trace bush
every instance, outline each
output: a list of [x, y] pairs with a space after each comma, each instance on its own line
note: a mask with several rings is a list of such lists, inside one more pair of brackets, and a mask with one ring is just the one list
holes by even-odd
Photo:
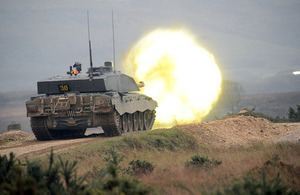
[[145, 161], [146, 160], [142, 160], [136, 159], [138, 160], [133, 160], [128, 164], [132, 166], [130, 167], [129, 167], [127, 171], [129, 174], [136, 175], [140, 175], [145, 174], [152, 173], [154, 169], [154, 167], [151, 162]]
[[149, 194], [151, 191], [151, 189], [135, 179], [128, 178], [123, 175], [119, 174], [125, 171], [119, 164], [123, 159], [124, 156], [119, 155], [115, 149], [111, 148], [108, 152], [110, 156], [103, 158], [107, 163], [106, 167], [102, 169], [98, 170], [97, 168], [94, 168], [95, 174], [97, 177], [93, 179], [89, 188], [89, 192], [99, 194], [140, 194], [138, 195]]
[[289, 118], [291, 122], [300, 122], [300, 105], [297, 105], [297, 110], [296, 112], [293, 108], [289, 107], [288, 114], [288, 118]]
[[225, 117], [223, 119], [228, 117], [240, 115], [247, 116], [252, 116], [256, 118], [263, 118], [275, 123], [281, 123], [288, 122], [291, 120], [284, 118], [286, 117], [275, 116], [277, 117], [272, 117], [268, 115], [261, 112], [255, 112], [255, 106], [254, 108], [248, 111], [249, 112], [241, 113], [227, 113]]
[[297, 192], [292, 189], [288, 185], [282, 184], [279, 172], [275, 178], [268, 180], [264, 171], [263, 171], [261, 175], [261, 178], [257, 179], [256, 179], [250, 174], [246, 175], [248, 176], [243, 176], [243, 181], [238, 181], [237, 179], [233, 180], [232, 184], [224, 187], [223, 191], [217, 190], [216, 194], [220, 195], [224, 194], [229, 195], [233, 194], [237, 195], [241, 194], [241, 195], [245, 194], [258, 195], [279, 194], [299, 194], [300, 192]]
[[26, 159], [27, 165], [26, 169], [19, 164], [16, 163], [15, 156], [11, 152], [9, 159], [5, 155], [0, 157], [0, 179], [1, 183], [0, 188], [0, 194], [81, 194], [86, 186], [82, 184], [85, 180], [86, 176], [77, 178], [75, 166], [76, 166], [77, 162], [69, 163], [68, 161], [64, 162], [64, 161], [60, 159], [60, 164], [54, 162], [54, 156], [52, 149], [49, 158], [49, 167], [45, 169], [37, 162], [31, 162]]
[[58, 162], [54, 162], [54, 154], [52, 149], [49, 158], [49, 166], [45, 170], [40, 163], [27, 161], [27, 166], [26, 168], [16, 163], [15, 157], [13, 153], [11, 153], [9, 158], [5, 155], [0, 157], [0, 194], [71, 194], [73, 195], [80, 194], [138, 194], [142, 195], [151, 193], [151, 189], [135, 179], [132, 179], [119, 174], [126, 169], [122, 169], [119, 163], [123, 160], [123, 156], [119, 155], [113, 148], [108, 151], [109, 155], [103, 159], [108, 163], [104, 169], [94, 169], [95, 174], [89, 185], [84, 184], [88, 175], [88, 174], [82, 177], [77, 177], [77, 173], [76, 168], [77, 162], [63, 161], [60, 157]]
[[121, 140], [124, 145], [122, 146], [124, 147], [128, 147], [131, 149], [141, 149], [152, 150], [154, 149], [162, 151], [163, 150], [179, 151], [180, 150], [193, 150], [197, 148], [198, 147], [197, 140], [191, 136], [190, 136], [181, 130], [177, 129], [168, 129], [166, 130], [156, 130], [134, 135], [125, 135]]
[[191, 157], [191, 161], [186, 162], [186, 166], [189, 167], [191, 166], [201, 168], [210, 168], [218, 166], [223, 163], [221, 162], [223, 161], [215, 159], [209, 160], [207, 156], [201, 156], [198, 154], [196, 155], [195, 155]]

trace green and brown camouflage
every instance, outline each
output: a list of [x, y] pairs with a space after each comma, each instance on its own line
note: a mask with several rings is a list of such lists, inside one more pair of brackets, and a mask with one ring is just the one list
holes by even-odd
[[90, 68], [86, 73], [81, 73], [81, 63], [76, 63], [72, 66], [76, 69], [73, 71], [71, 66], [67, 75], [54, 77], [37, 82], [37, 89], [39, 96], [30, 98], [32, 99], [26, 102], [27, 116], [31, 118], [31, 124], [32, 130], [38, 140], [47, 140], [66, 137], [83, 136], [87, 128], [97, 127], [101, 126], [104, 132], [108, 136], [117, 136], [127, 132], [147, 130], [151, 130], [155, 119], [155, 109], [158, 103], [151, 98], [142, 94], [137, 93], [144, 84], [142, 82], [137, 85], [133, 78], [118, 71], [113, 71], [113, 67], [112, 62], [105, 62], [104, 66]]

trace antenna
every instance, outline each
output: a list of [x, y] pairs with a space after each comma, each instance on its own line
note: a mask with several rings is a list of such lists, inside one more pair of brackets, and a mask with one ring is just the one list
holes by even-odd
[[93, 70], [92, 55], [91, 45], [90, 34], [89, 19], [89, 13], [87, 10], [87, 16], [88, 30], [89, 47], [90, 62], [90, 67], [89, 76], [91, 80], [93, 77]]
[[114, 33], [114, 18], [113, 9], [112, 12], [112, 28], [113, 38], [112, 36], [113, 40], [113, 56], [114, 64], [113, 69], [114, 67], [114, 74], [116, 72], [116, 68], [115, 53], [115, 48]]

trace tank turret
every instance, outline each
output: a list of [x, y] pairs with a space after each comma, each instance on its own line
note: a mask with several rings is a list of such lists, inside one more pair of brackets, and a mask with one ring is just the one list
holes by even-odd
[[122, 93], [126, 93], [135, 91], [139, 91], [138, 85], [133, 78], [119, 72], [114, 72], [112, 69], [112, 62], [105, 62], [104, 66], [89, 68], [87, 73], [80, 73], [80, 71], [74, 72], [78, 69], [72, 70], [72, 66], [70, 66], [70, 71], [64, 76], [58, 76], [46, 79], [38, 82], [37, 84], [38, 90], [38, 94], [54, 95], [55, 94], [63, 94], [67, 92], [93, 93], [100, 92], [114, 91]]

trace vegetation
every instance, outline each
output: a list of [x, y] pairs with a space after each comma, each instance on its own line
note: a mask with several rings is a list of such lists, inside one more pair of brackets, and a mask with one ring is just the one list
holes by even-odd
[[42, 167], [41, 164], [35, 161], [31, 162], [27, 161], [27, 165], [26, 169], [16, 162], [15, 155], [11, 152], [9, 158], [5, 155], [0, 157], [0, 194], [81, 194], [86, 186], [83, 183], [87, 176], [77, 177], [77, 173], [75, 167], [77, 163], [76, 161], [69, 163], [69, 161], [63, 161], [60, 157], [60, 162], [55, 164], [54, 159], [54, 155], [52, 151], [49, 158], [49, 163], [47, 168]]
[[42, 191], [47, 194], [85, 194], [191, 194], [238, 194], [254, 192], [261, 195], [265, 192], [299, 193], [300, 187], [300, 152], [300, 145], [296, 143], [285, 143], [267, 144], [259, 143], [246, 147], [238, 146], [227, 148], [215, 148], [211, 146], [203, 145], [180, 129], [172, 130], [155, 130], [108, 139], [71, 149], [58, 152], [57, 157], [52, 153], [47, 157], [40, 157], [33, 161], [18, 162], [11, 153], [11, 157], [1, 156], [0, 161], [0, 194], [17, 193], [24, 193], [38, 194]]
[[[256, 167], [251, 170], [247, 175], [242, 176], [242, 180], [235, 178], [233, 179], [230, 185], [225, 185], [221, 192], [219, 188], [215, 194], [251, 194], [255, 195], [272, 194], [299, 194], [300, 192], [293, 189], [290, 185], [283, 183], [279, 173], [286, 174], [286, 171], [289, 170], [288, 172], [294, 174], [300, 174], [300, 167], [296, 168], [293, 165], [287, 164], [280, 160], [279, 154], [272, 154], [271, 158], [264, 163], [262, 167]], [[276, 174], [275, 178], [268, 179], [267, 172], [274, 171], [274, 167], [277, 167]], [[260, 173], [260, 177], [256, 177], [252, 176], [251, 171], [258, 176]]]
[[226, 117], [223, 118], [226, 118], [232, 116], [241, 115], [248, 116], [252, 116], [258, 118], [263, 118], [275, 123], [278, 123], [291, 122], [290, 120], [284, 117], [277, 116], [275, 117], [268, 116], [268, 115], [261, 112], [255, 112], [255, 106], [253, 109], [246, 111], [248, 112], [240, 113], [236, 113], [238, 114], [232, 113], [227, 113]]
[[297, 110], [296, 112], [293, 108], [289, 107], [288, 116], [290, 121], [293, 122], [300, 122], [300, 105], [297, 105]]
[[88, 173], [81, 177], [77, 177], [77, 168], [76, 170], [77, 160], [71, 163], [68, 161], [63, 161], [59, 156], [59, 162], [55, 163], [53, 151], [52, 150], [49, 159], [49, 166], [47, 169], [43, 168], [41, 164], [37, 162], [31, 162], [27, 161], [26, 171], [19, 163], [18, 165], [12, 152], [9, 158], [6, 156], [0, 156], [0, 193], [3, 194], [142, 194], [148, 194], [152, 189], [144, 185], [136, 179], [129, 178], [124, 176], [120, 176], [122, 169], [119, 164], [122, 160], [123, 156], [119, 155], [113, 148], [108, 151], [109, 155], [103, 159], [107, 162], [106, 167], [98, 170], [96, 167], [94, 170], [94, 176], [91, 180], [89, 185], [84, 183], [87, 179]]
[[275, 93], [265, 94], [245, 94], [243, 88], [240, 84], [233, 81], [224, 80], [221, 87], [222, 91], [217, 102], [216, 103], [208, 116], [205, 117], [205, 121], [209, 121], [224, 117], [228, 113], [238, 113], [241, 109], [246, 108], [251, 108], [256, 107], [257, 112], [263, 113], [273, 118], [275, 122], [282, 122], [279, 120], [283, 119], [282, 123], [286, 121], [284, 120], [289, 120], [288, 114], [290, 105], [295, 105], [299, 104], [299, 96], [300, 92]]
[[211, 160], [206, 156], [201, 156], [198, 154], [196, 155], [195, 155], [191, 157], [191, 161], [186, 162], [186, 166], [189, 167], [204, 168], [206, 169], [218, 166], [218, 165], [222, 164], [222, 161], [220, 160], [218, 160], [214, 158]]
[[139, 175], [151, 173], [154, 171], [154, 167], [151, 162], [145, 161], [146, 160], [142, 160], [136, 159], [138, 160], [133, 160], [128, 164], [132, 166], [128, 168], [127, 172], [130, 174], [135, 175]]
[[221, 195], [221, 194], [232, 195], [230, 194], [238, 195], [249, 194], [254, 195], [258, 195], [279, 194], [299, 194], [299, 192], [294, 191], [296, 190], [291, 189], [289, 185], [283, 184], [279, 173], [278, 173], [276, 177], [272, 179], [267, 179], [266, 173], [262, 171], [261, 177], [257, 179], [250, 174], [243, 176], [243, 180], [239, 182], [238, 178], [233, 180], [231, 185], [229, 185], [225, 186], [222, 192], [218, 190], [216, 194]]
[[[288, 115], [288, 118], [278, 116], [274, 117], [269, 116], [261, 112], [255, 112], [255, 107], [247, 112], [240, 114], [237, 115], [241, 115], [252, 116], [258, 118], [264, 118], [271, 121], [276, 123], [287, 122], [300, 122], [300, 105], [297, 105], [297, 109], [296, 111], [291, 107], [289, 107], [287, 115]], [[228, 113], [227, 112], [227, 117], [229, 116], [236, 115], [238, 114]]]
[[[248, 116], [252, 116], [258, 118], [263, 118], [275, 123], [281, 123], [296, 122], [300, 122], [300, 105], [297, 105], [298, 109], [297, 108], [297, 112], [292, 108], [290, 106], [288, 113], [288, 118], [278, 116], [274, 117], [272, 117], [268, 115], [261, 112], [255, 112], [255, 106], [253, 109], [249, 110], [245, 110], [245, 112], [243, 113], [234, 113], [228, 112], [225, 117], [221, 118], [222, 119], [224, 119], [228, 117], [240, 115]], [[215, 117], [216, 120], [220, 120], [221, 119], [217, 117]]]
[[241, 84], [236, 82], [227, 80], [223, 80], [222, 83], [222, 92], [220, 100], [222, 102], [218, 103], [225, 106], [223, 107], [227, 110], [229, 110], [233, 113], [238, 112], [240, 109], [242, 97], [243, 93], [244, 95], [244, 90]]
[[109, 156], [103, 159], [107, 162], [106, 167], [99, 170], [95, 167], [94, 169], [96, 177], [93, 178], [91, 184], [88, 188], [90, 193], [95, 194], [129, 194], [127, 195], [134, 194], [140, 194], [138, 195], [149, 194], [152, 190], [137, 180], [137, 179], [125, 177], [124, 175], [121, 175], [121, 172], [125, 170], [124, 168], [121, 168], [120, 164], [125, 156], [118, 154], [114, 147], [108, 150]]
[[165, 129], [167, 130], [163, 130], [153, 131], [147, 132], [133, 136], [131, 135], [125, 136], [117, 143], [118, 147], [125, 147], [130, 149], [149, 150], [157, 150], [161, 151], [166, 150], [174, 151], [183, 150], [193, 150], [197, 148], [198, 146], [197, 142], [193, 137], [189, 136], [185, 133], [182, 131], [178, 129]]

